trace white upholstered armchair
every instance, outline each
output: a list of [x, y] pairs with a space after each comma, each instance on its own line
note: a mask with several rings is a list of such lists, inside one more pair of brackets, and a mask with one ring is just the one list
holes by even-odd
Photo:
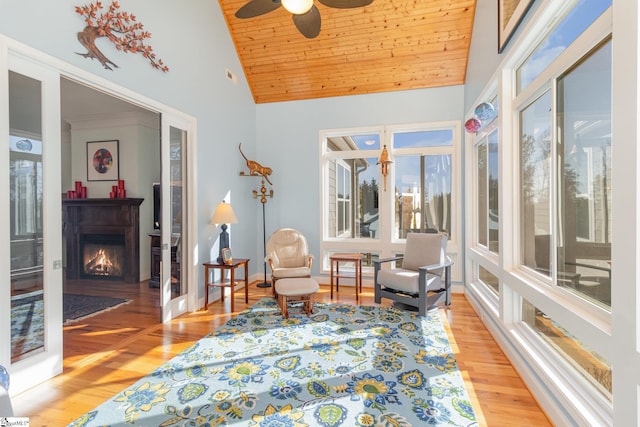
[[[383, 297], [416, 308], [419, 314], [424, 316], [427, 310], [439, 303], [444, 298], [446, 306], [451, 304], [451, 292], [450, 273], [452, 262], [446, 254], [447, 236], [442, 234], [420, 233], [408, 233], [404, 256], [382, 259], [374, 262], [374, 298], [376, 303], [380, 303]], [[402, 260], [402, 268], [381, 269], [383, 263]]]
[[304, 235], [297, 230], [290, 228], [283, 228], [274, 232], [269, 238], [266, 245], [266, 259], [272, 272], [272, 284], [275, 293], [275, 282], [279, 279], [283, 278], [302, 277], [310, 277], [313, 257], [309, 252], [307, 241]]

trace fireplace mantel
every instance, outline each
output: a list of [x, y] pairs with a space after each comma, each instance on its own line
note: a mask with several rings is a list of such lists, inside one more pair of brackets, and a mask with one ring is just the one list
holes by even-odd
[[83, 278], [82, 253], [82, 239], [84, 235], [120, 235], [124, 236], [125, 254], [124, 279], [126, 283], [139, 283], [139, 255], [140, 251], [139, 236], [139, 207], [144, 199], [138, 198], [113, 199], [107, 198], [93, 198], [91, 199], [63, 199], [63, 229], [66, 242], [66, 275], [67, 279], [78, 279]]

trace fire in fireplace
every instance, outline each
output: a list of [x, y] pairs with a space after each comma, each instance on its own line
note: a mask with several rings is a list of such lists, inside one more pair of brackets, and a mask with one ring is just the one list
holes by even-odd
[[[130, 198], [112, 199], [100, 198], [90, 199], [63, 199], [63, 217], [67, 259], [66, 278], [72, 280], [83, 279], [120, 280], [126, 283], [138, 283], [140, 279], [139, 205], [144, 201], [140, 198]], [[114, 267], [119, 270], [120, 277], [105, 274], [115, 273]], [[86, 269], [89, 264], [94, 265], [89, 270], [94, 273], [89, 274]], [[103, 255], [109, 262], [103, 261]], [[114, 245], [119, 247], [116, 252]], [[101, 248], [104, 253], [99, 253]]]
[[122, 280], [124, 276], [125, 250], [123, 235], [85, 235], [82, 244], [82, 251], [83, 269], [81, 273], [84, 278], [107, 279]]

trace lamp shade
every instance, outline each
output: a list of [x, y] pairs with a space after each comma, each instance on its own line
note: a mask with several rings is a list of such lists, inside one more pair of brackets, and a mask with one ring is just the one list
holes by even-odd
[[298, 15], [303, 14], [309, 11], [313, 5], [313, 0], [282, 0], [281, 5], [288, 11], [293, 14], [297, 14]]
[[214, 212], [213, 216], [211, 220], [211, 224], [229, 224], [238, 223], [238, 220], [235, 214], [231, 205], [224, 202], [218, 204]]

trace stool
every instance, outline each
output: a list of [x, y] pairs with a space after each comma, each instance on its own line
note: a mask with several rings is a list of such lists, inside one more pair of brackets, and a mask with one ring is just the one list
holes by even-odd
[[303, 302], [303, 309], [308, 317], [313, 313], [313, 296], [319, 289], [319, 284], [314, 279], [308, 278], [285, 278], [276, 280], [275, 287], [278, 303], [281, 309], [282, 315], [286, 320], [289, 316], [287, 305], [291, 302]]

